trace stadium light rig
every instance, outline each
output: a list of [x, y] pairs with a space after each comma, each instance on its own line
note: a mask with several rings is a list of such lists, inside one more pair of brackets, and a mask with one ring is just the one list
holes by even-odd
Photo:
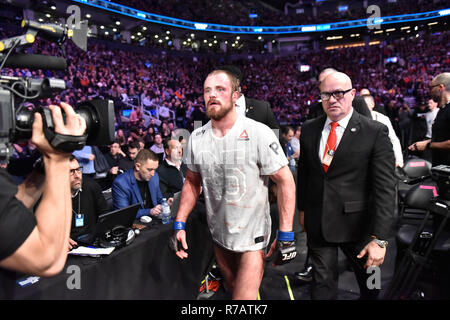
[[153, 23], [171, 26], [185, 29], [225, 33], [240, 34], [295, 34], [312, 32], [331, 31], [346, 29], [366, 27], [373, 24], [380, 25], [394, 24], [435, 19], [450, 15], [450, 8], [426, 12], [389, 16], [377, 18], [369, 23], [369, 18], [323, 24], [310, 25], [276, 26], [262, 26], [258, 27], [252, 26], [237, 26], [197, 22], [179, 19], [147, 12], [105, 0], [71, 0], [74, 2], [102, 9], [111, 12], [142, 20]]

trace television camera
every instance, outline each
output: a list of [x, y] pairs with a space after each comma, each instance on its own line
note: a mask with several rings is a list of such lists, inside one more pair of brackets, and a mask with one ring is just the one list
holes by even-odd
[[[110, 144], [114, 139], [114, 106], [112, 101], [99, 99], [86, 101], [74, 107], [75, 112], [85, 119], [87, 128], [84, 136], [73, 136], [56, 134], [50, 110], [45, 106], [31, 107], [26, 105], [32, 101], [50, 97], [65, 90], [66, 85], [64, 80], [53, 78], [34, 78], [4, 75], [0, 75], [0, 160], [8, 160], [12, 153], [12, 144], [30, 139], [32, 134], [32, 126], [35, 112], [41, 113], [43, 118], [45, 135], [50, 144], [56, 149], [66, 152], [82, 149], [86, 145], [97, 145]], [[82, 21], [77, 25], [70, 28], [54, 24], [44, 24], [27, 20], [22, 20], [22, 27], [27, 29], [25, 35], [0, 40], [0, 72], [5, 67], [26, 69], [65, 70], [67, 66], [65, 50], [65, 43], [67, 39], [71, 39], [80, 48], [86, 52], [88, 30], [87, 21]], [[20, 47], [33, 44], [38, 34], [44, 38], [60, 45], [64, 57], [57, 57], [45, 55], [20, 53], [15, 51]]]

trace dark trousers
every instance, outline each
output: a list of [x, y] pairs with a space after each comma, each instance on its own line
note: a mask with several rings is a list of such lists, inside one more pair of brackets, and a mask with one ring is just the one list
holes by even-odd
[[367, 280], [370, 276], [363, 267], [366, 261], [366, 256], [360, 259], [356, 258], [359, 253], [356, 249], [355, 244], [351, 243], [344, 243], [342, 244], [330, 244], [318, 246], [313, 244], [309, 244], [309, 257], [313, 270], [313, 280], [311, 296], [312, 300], [333, 300], [337, 299], [338, 291], [338, 248], [342, 248], [341, 249], [349, 261], [355, 273], [360, 290], [360, 299], [367, 300], [372, 300], [377, 299], [380, 290], [376, 289], [369, 289], [367, 286]]

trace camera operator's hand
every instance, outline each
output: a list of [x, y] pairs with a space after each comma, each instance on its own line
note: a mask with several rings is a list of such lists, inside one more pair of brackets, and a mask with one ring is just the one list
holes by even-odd
[[[86, 129], [86, 124], [84, 119], [80, 115], [76, 114], [72, 107], [65, 103], [61, 103], [60, 106], [50, 105], [49, 108], [51, 111], [55, 127], [55, 132], [61, 134], [79, 136], [83, 135]], [[62, 157], [64, 158], [69, 156], [69, 154], [54, 149], [49, 143], [44, 135], [43, 126], [43, 122], [41, 114], [36, 111], [33, 126], [32, 141], [39, 149], [43, 155], [50, 158], [53, 157]], [[61, 108], [63, 109], [66, 115], [66, 123], [64, 124]]]
[[[22, 216], [28, 225], [27, 237], [13, 253], [0, 261], [0, 267], [20, 272], [44, 277], [53, 276], [61, 272], [66, 262], [72, 217], [72, 205], [69, 174], [70, 175], [69, 159], [70, 153], [54, 149], [46, 139], [43, 129], [43, 120], [40, 113], [35, 113], [33, 126], [32, 141], [38, 148], [43, 155], [43, 160], [45, 171], [45, 181], [38, 183], [32, 188], [24, 190], [19, 190], [14, 198], [6, 202], [12, 204], [4, 209], [10, 211], [12, 215]], [[71, 106], [62, 102], [60, 107], [52, 105], [49, 107], [55, 128], [55, 132], [63, 135], [82, 136], [86, 129], [85, 119], [75, 113]], [[42, 192], [42, 198], [34, 213], [35, 219], [30, 220], [31, 215], [23, 205], [31, 207], [34, 197], [28, 200], [23, 195]], [[13, 220], [10, 225], [0, 225], [5, 230], [19, 230], [22, 226], [17, 224], [17, 220]], [[64, 123], [61, 108], [65, 111], [66, 123]], [[22, 202], [22, 206], [17, 203]]]

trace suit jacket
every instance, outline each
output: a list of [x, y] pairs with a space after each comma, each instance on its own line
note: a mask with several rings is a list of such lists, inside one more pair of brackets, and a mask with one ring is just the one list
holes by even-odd
[[354, 111], [336, 151], [327, 173], [324, 172], [319, 154], [320, 141], [322, 132], [326, 119], [326, 115], [306, 122], [302, 126], [300, 159], [298, 176], [297, 203], [298, 209], [305, 212], [305, 227], [308, 236], [308, 240], [318, 244], [354, 242], [361, 248], [371, 240], [371, 236], [375, 236], [379, 239], [387, 239], [391, 234], [391, 229], [394, 219], [395, 182], [394, 173], [394, 155], [392, 145], [388, 137], [388, 130], [386, 126], [361, 115]]
[[[144, 209], [143, 202], [137, 181], [134, 175], [134, 169], [130, 169], [117, 177], [114, 181], [112, 187], [112, 196], [114, 209], [118, 209], [138, 203], [142, 204], [140, 209], [137, 211], [136, 219], [144, 215], [149, 215], [149, 209]], [[159, 185], [159, 176], [155, 171], [155, 175], [149, 180], [148, 185], [153, 204], [155, 206], [162, 203], [162, 196]]]
[[246, 110], [245, 115], [249, 118], [262, 123], [266, 125], [272, 129], [281, 129], [274, 115], [269, 103], [265, 101], [253, 99], [245, 97]]

